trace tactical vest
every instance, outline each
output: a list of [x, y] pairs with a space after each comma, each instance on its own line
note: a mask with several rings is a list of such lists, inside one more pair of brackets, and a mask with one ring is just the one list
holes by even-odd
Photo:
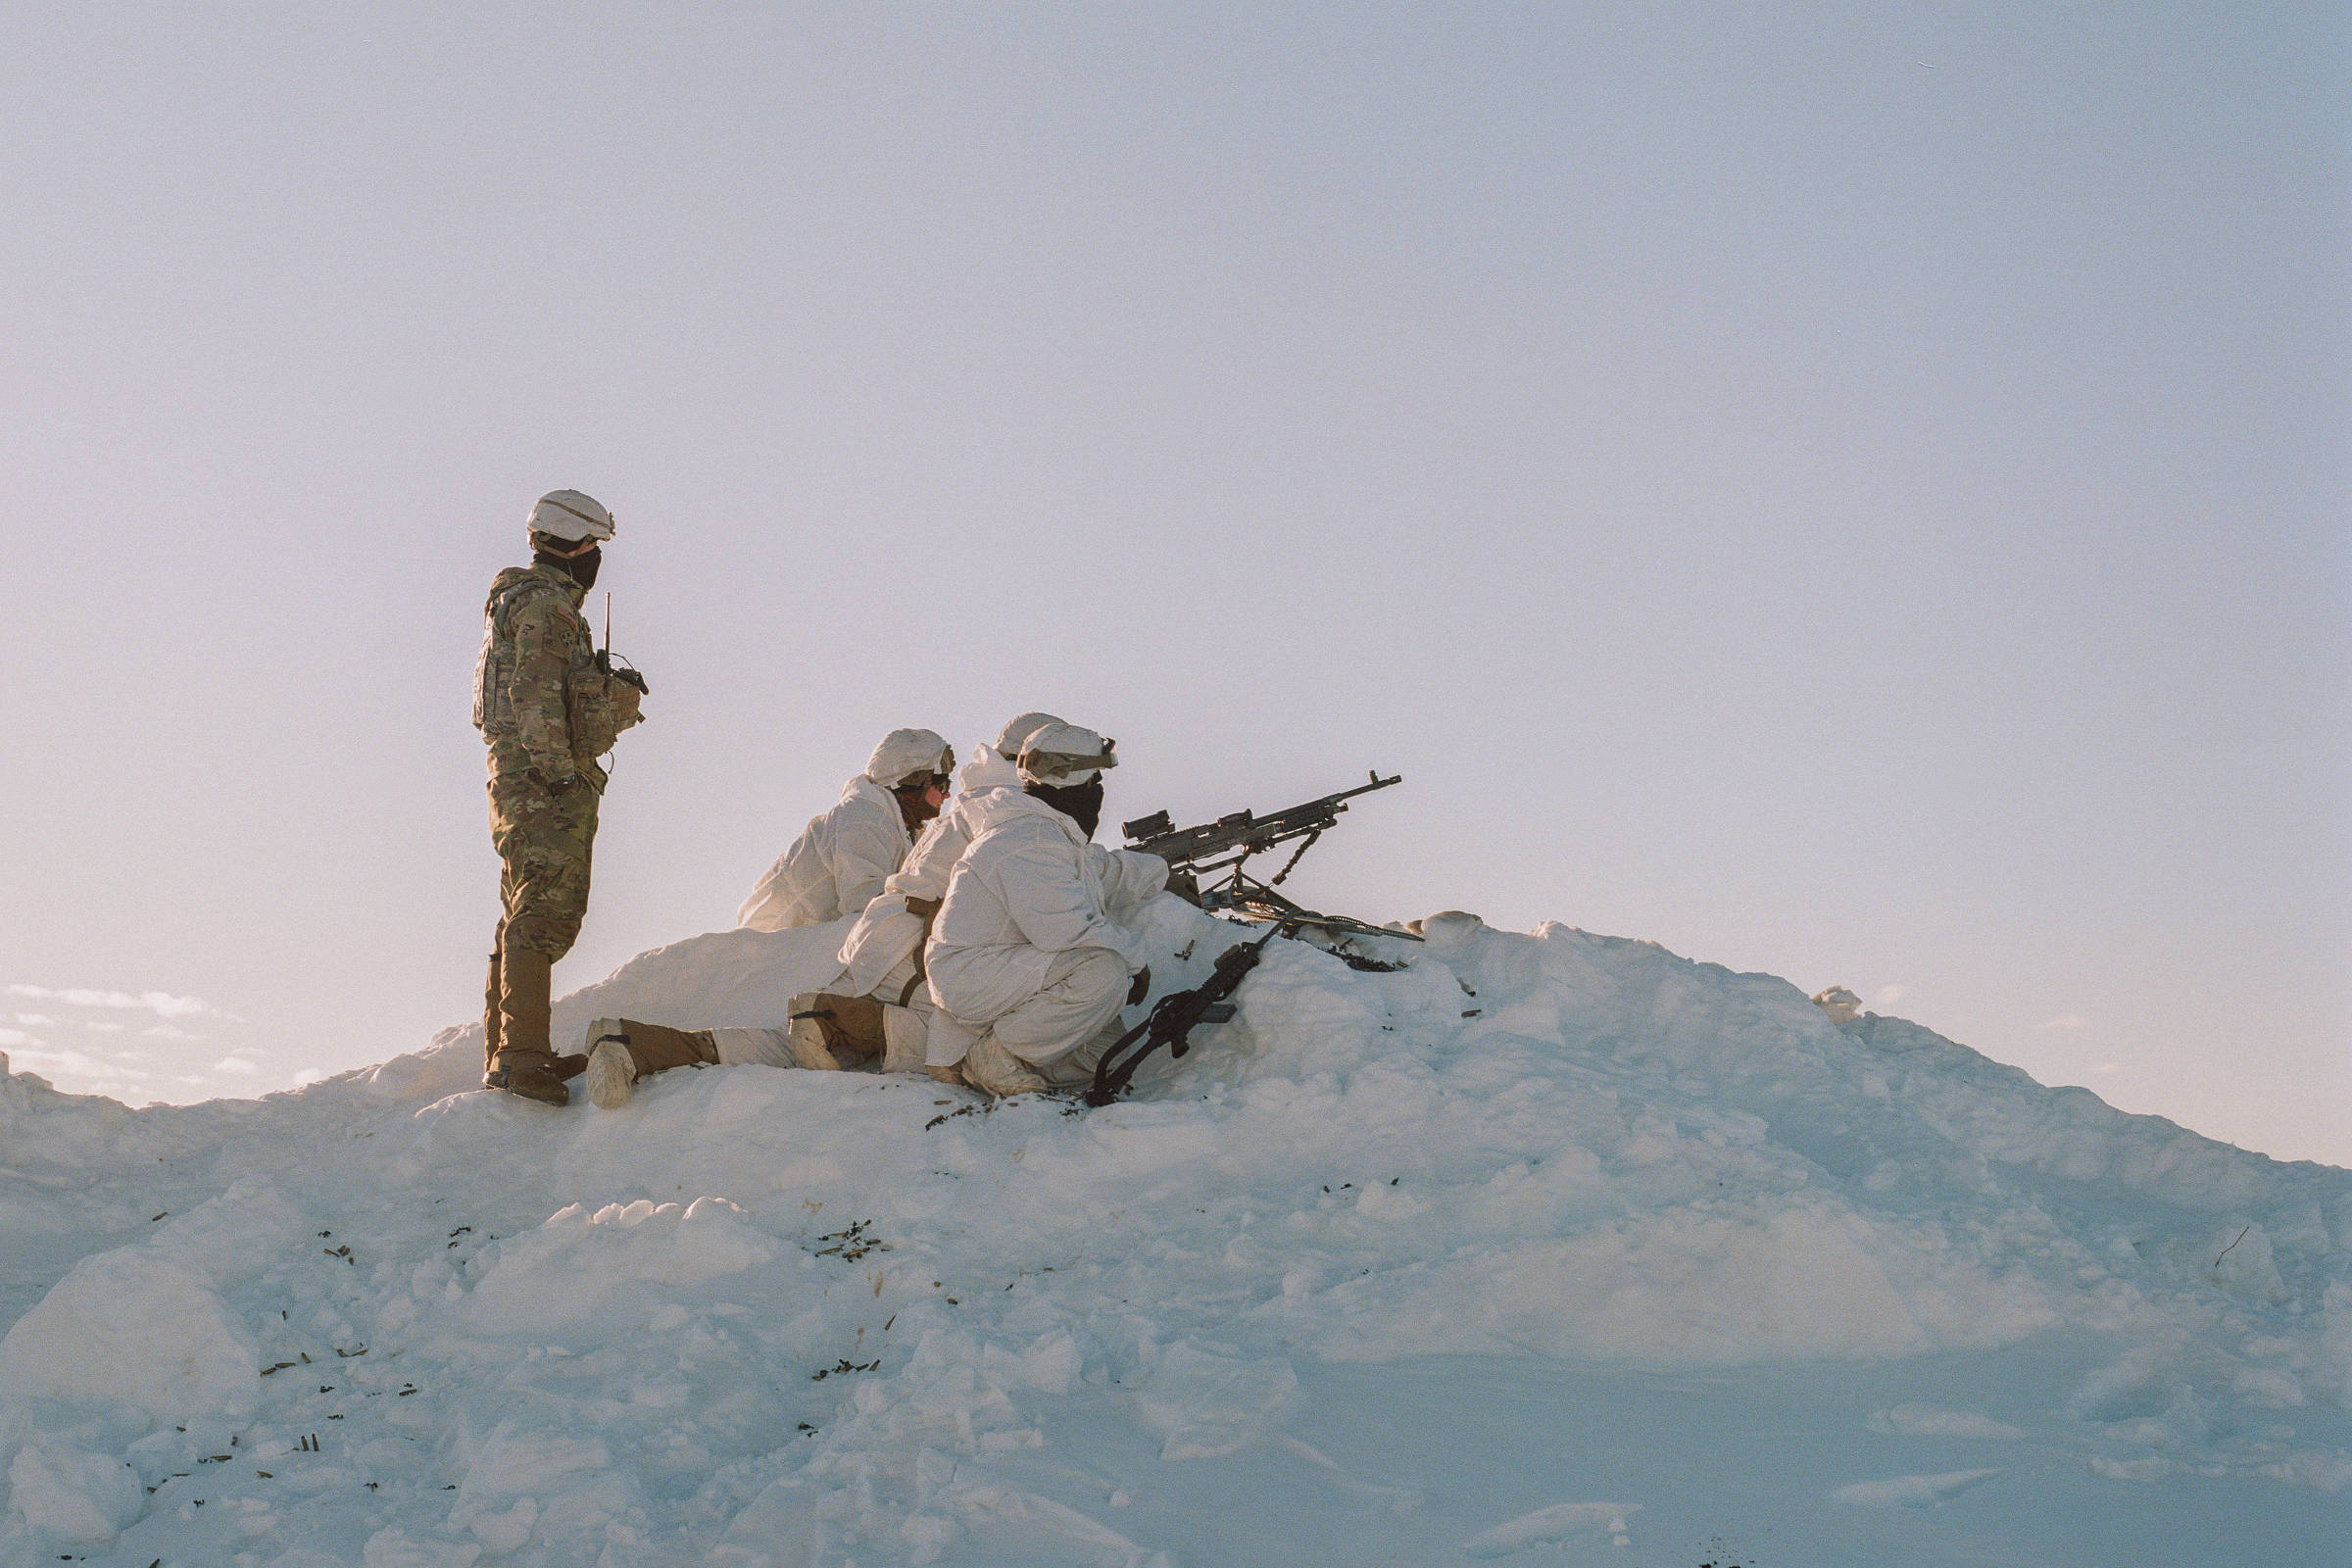
[[[510, 620], [516, 610], [538, 596], [550, 596], [575, 633], [565, 674], [564, 700], [570, 750], [575, 761], [584, 764], [612, 750], [620, 731], [636, 720], [633, 689], [623, 695], [632, 701], [616, 703], [612, 681], [599, 669], [588, 627], [561, 586], [542, 577], [523, 576], [494, 588], [485, 606], [485, 633], [477, 663], [473, 722], [486, 741], [518, 732], [511, 695], [517, 658]], [[623, 705], [632, 710], [625, 714], [618, 710]]]

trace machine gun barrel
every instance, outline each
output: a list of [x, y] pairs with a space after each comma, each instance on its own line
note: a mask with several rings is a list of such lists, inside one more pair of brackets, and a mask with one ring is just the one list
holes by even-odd
[[1122, 825], [1130, 850], [1160, 857], [1173, 868], [1198, 873], [1225, 868], [1278, 844], [1300, 838], [1312, 839], [1335, 824], [1349, 799], [1401, 783], [1401, 775], [1383, 778], [1372, 769], [1368, 783], [1262, 816], [1246, 809], [1199, 826], [1175, 828], [1165, 809]]

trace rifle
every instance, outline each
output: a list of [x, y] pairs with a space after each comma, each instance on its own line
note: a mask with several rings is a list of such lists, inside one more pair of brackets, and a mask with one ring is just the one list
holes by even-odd
[[1227, 1000], [1260, 960], [1265, 945], [1291, 928], [1287, 922], [1276, 922], [1258, 940], [1229, 949], [1217, 956], [1211, 975], [1199, 987], [1163, 996], [1144, 1022], [1128, 1030], [1101, 1058], [1092, 1084], [1083, 1095], [1084, 1102], [1097, 1108], [1110, 1104], [1125, 1091], [1143, 1059], [1160, 1045], [1168, 1046], [1171, 1056], [1180, 1058], [1188, 1053], [1190, 1030], [1202, 1023], [1224, 1023], [1236, 1015], [1238, 1007]]

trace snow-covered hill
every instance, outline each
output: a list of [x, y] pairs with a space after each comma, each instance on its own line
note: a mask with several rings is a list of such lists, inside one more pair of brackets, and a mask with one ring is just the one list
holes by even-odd
[[[1306, 944], [1275, 943], [1231, 1023], [1104, 1111], [1032, 1100], [995, 1107], [921, 1080], [728, 1067], [665, 1074], [621, 1111], [557, 1110], [478, 1091], [479, 1030], [449, 1030], [422, 1054], [270, 1100], [138, 1110], [0, 1079], [0, 1563], [328, 1564], [1420, 1564], [1494, 1558], [1657, 1564], [2345, 1562], [2352, 1457], [2352, 1172], [2276, 1162], [2032, 1080], [1910, 1023], [1870, 1016], [1836, 1026], [1791, 985], [1557, 926], [1512, 935], [1445, 914], [1394, 973], [1359, 972]], [[827, 979], [837, 929], [708, 935], [646, 955], [558, 1007], [564, 1037], [604, 1012], [701, 1026], [775, 1020], [787, 996]], [[1196, 980], [1233, 931], [1166, 899], [1150, 911], [1159, 990]]]

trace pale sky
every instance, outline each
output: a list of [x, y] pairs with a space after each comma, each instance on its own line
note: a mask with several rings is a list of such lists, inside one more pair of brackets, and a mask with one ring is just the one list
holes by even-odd
[[1464, 907], [1513, 929], [1549, 919], [1862, 997], [2030, 1072], [2274, 1154], [2352, 1161], [2352, 679], [2348, 679], [2352, 25], [2340, 6], [1867, 6], [1837, 7], [10, 7], [0, 15], [0, 1051], [66, 1087], [143, 1102], [260, 1092], [384, 1057], [474, 1015], [497, 894], [468, 702], [483, 594], [540, 491], [575, 485], [614, 509], [615, 641], [652, 678], [651, 721], [619, 749], [586, 931], [557, 984], [585, 985], [641, 950], [725, 925], [759, 873], [894, 725], [941, 728], [965, 752], [1016, 710], [1044, 707], [1119, 738], [1108, 818], [1262, 808], [1399, 770], [1298, 874], [1302, 899], [1378, 919]]

